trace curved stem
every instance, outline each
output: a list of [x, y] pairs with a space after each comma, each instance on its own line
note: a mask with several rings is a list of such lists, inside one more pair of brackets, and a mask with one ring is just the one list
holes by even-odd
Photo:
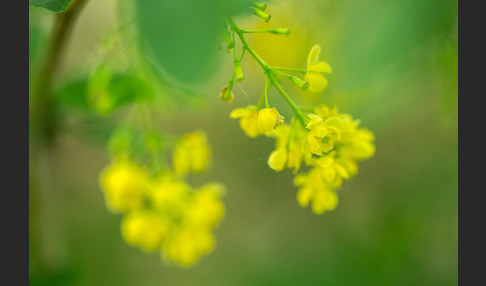
[[275, 77], [274, 72], [275, 74], [276, 70], [264, 62], [248, 44], [245, 37], [244, 38], [243, 30], [241, 30], [231, 18], [226, 19], [229, 23], [232, 30], [236, 33], [240, 40], [244, 49], [246, 49], [260, 65], [264, 70], [266, 75], [268, 75], [271, 84], [275, 86], [290, 106], [294, 112], [297, 118], [301, 121], [303, 125], [305, 125], [304, 118], [297, 106], [286, 92], [282, 88]]
[[272, 66], [272, 69], [280, 71], [285, 71], [296, 72], [304, 74], [306, 73], [306, 70], [304, 69], [292, 68], [284, 67], [280, 67]]
[[243, 48], [247, 50], [255, 59], [262, 67], [265, 71], [271, 70], [270, 69], [270, 68], [256, 53], [248, 44], [241, 29], [239, 28], [231, 18], [229, 18], [228, 21], [229, 22], [231, 27], [235, 32], [238, 36], [242, 44]]
[[32, 109], [32, 115], [33, 123], [38, 124], [41, 137], [45, 143], [50, 144], [55, 135], [58, 121], [55, 114], [55, 105], [51, 98], [53, 78], [56, 69], [59, 64], [61, 55], [66, 43], [69, 33], [74, 25], [76, 19], [87, 0], [74, 0], [69, 6], [66, 12], [56, 14], [55, 22], [51, 38], [47, 48], [47, 54], [38, 74], [36, 92]]
[[290, 97], [283, 89], [278, 82], [273, 73], [270, 73], [269, 76], [272, 83], [281, 94], [290, 106], [294, 112], [297, 118], [301, 121], [304, 126], [305, 124], [304, 119], [302, 114], [297, 106]]

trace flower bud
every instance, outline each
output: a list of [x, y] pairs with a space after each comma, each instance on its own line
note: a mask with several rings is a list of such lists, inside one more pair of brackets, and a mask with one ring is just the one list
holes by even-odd
[[304, 90], [308, 88], [309, 84], [307, 81], [304, 81], [298, 77], [291, 75], [289, 78], [291, 81], [302, 89]]
[[271, 16], [271, 15], [266, 13], [261, 10], [257, 9], [254, 9], [253, 12], [253, 14], [264, 20], [266, 21], [264, 22], [268, 22], [270, 20]]
[[279, 28], [271, 29], [269, 32], [273, 34], [288, 35], [290, 34], [290, 28], [286, 27], [284, 28]]
[[221, 92], [220, 95], [221, 99], [224, 101], [229, 102], [233, 101], [234, 97], [234, 95], [231, 90], [227, 85], [223, 87]]
[[272, 131], [276, 126], [283, 124], [283, 116], [280, 115], [277, 110], [273, 107], [274, 108], [266, 108], [262, 109], [259, 111], [257, 120], [258, 126], [261, 131], [268, 132]]
[[254, 4], [253, 2], [253, 7], [254, 7], [262, 11], [266, 11], [265, 10], [267, 6], [266, 4], [262, 4], [262, 3], [255, 2]]
[[240, 82], [244, 80], [245, 78], [242, 71], [241, 64], [237, 61], [235, 61], [234, 66], [236, 77], [237, 82]]

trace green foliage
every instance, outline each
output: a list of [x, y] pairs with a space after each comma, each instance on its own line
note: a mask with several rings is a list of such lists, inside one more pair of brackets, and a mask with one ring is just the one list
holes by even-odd
[[89, 111], [91, 108], [89, 102], [87, 101], [86, 94], [88, 80], [84, 77], [80, 78], [77, 78], [70, 81], [62, 86], [55, 94], [58, 100], [63, 104], [71, 108], [80, 110]]
[[29, 5], [34, 7], [38, 7], [47, 9], [53, 12], [65, 12], [71, 1], [72, 0], [29, 0]]
[[133, 129], [126, 126], [121, 126], [116, 129], [112, 133], [108, 142], [108, 150], [111, 156], [115, 157], [122, 154], [130, 154], [132, 149], [132, 141], [136, 135]]
[[29, 27], [29, 67], [31, 67], [36, 61], [37, 60], [40, 53], [42, 47], [45, 41], [45, 35], [43, 30], [38, 26], [33, 26], [35, 27]]
[[207, 79], [216, 66], [214, 60], [215, 54], [218, 49], [218, 39], [223, 26], [225, 17], [229, 17], [246, 10], [251, 1], [245, 0], [221, 0], [199, 1], [190, 0], [170, 1], [148, 1], [140, 0], [135, 2], [135, 6], [137, 23], [140, 34], [140, 41], [142, 48], [150, 54], [155, 62], [167, 73], [177, 79], [184, 82], [199, 81]]

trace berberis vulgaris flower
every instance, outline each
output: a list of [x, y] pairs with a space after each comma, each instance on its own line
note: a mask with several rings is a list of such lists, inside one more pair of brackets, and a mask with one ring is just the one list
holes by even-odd
[[327, 63], [323, 61], [319, 61], [319, 55], [321, 51], [321, 47], [318, 45], [314, 45], [311, 50], [308, 56], [307, 61], [307, 66], [306, 73], [303, 79], [309, 83], [308, 89], [313, 92], [319, 92], [323, 90], [327, 87], [328, 83], [327, 79], [324, 77], [323, 73], [331, 73], [332, 71], [331, 66]]
[[[231, 113], [230, 118], [240, 118], [240, 126], [247, 136], [254, 138], [260, 135], [276, 139], [275, 148], [269, 155], [267, 162], [268, 166], [275, 171], [279, 172], [287, 168], [292, 169], [295, 175], [294, 184], [298, 187], [297, 200], [300, 206], [305, 207], [310, 205], [313, 212], [319, 214], [332, 210], [338, 205], [338, 196], [337, 192], [345, 180], [350, 179], [358, 173], [358, 162], [371, 157], [375, 153], [374, 136], [372, 132], [364, 128], [359, 127], [360, 122], [348, 114], [339, 113], [336, 107], [331, 108], [323, 104], [312, 107], [300, 107], [284, 89], [280, 83], [280, 79], [288, 79], [302, 90], [308, 89], [312, 92], [320, 92], [327, 87], [328, 81], [324, 75], [332, 72], [331, 65], [319, 59], [321, 48], [318, 44], [314, 45], [307, 56], [307, 65], [305, 70], [301, 68], [269, 65], [248, 43], [246, 34], [267, 32], [279, 34], [284, 30], [287, 36], [291, 29], [275, 29], [253, 30], [242, 29], [229, 17], [227, 34], [232, 34], [233, 38], [228, 43], [228, 49], [233, 51], [234, 72], [227, 86], [232, 86], [235, 74], [241, 73], [241, 61], [245, 55], [250, 55], [261, 67], [264, 73], [265, 81], [263, 92], [257, 104], [234, 109]], [[285, 124], [282, 117], [275, 107], [270, 107], [269, 100], [269, 92], [270, 88], [275, 88], [292, 110], [294, 115], [290, 120], [290, 124]], [[242, 50], [240, 57], [237, 56], [235, 39], [240, 39]], [[262, 17], [261, 10], [256, 15], [268, 21], [271, 17]], [[292, 73], [304, 74], [303, 81], [299, 76]], [[256, 4], [254, 11], [258, 10], [260, 6]], [[225, 90], [228, 99], [230, 90]], [[261, 108], [264, 102], [266, 108]]]
[[270, 132], [276, 128], [278, 126], [282, 125], [284, 120], [283, 116], [279, 114], [275, 107], [271, 107], [273, 108], [265, 108], [261, 109], [258, 113], [257, 120], [258, 128], [263, 132]]
[[126, 157], [122, 159], [117, 159], [100, 174], [100, 184], [105, 197], [107, 207], [112, 211], [124, 214], [121, 224], [121, 235], [128, 244], [139, 248], [145, 252], [159, 252], [164, 261], [183, 267], [193, 266], [203, 255], [207, 254], [213, 250], [216, 242], [212, 231], [220, 222], [224, 216], [225, 206], [221, 199], [225, 193], [225, 188], [222, 184], [215, 182], [208, 183], [198, 188], [194, 188], [182, 179], [190, 172], [199, 172], [207, 168], [211, 153], [204, 134], [199, 131], [184, 135], [177, 141], [173, 157], [174, 172], [165, 166], [152, 174], [146, 169]]
[[250, 106], [234, 109], [230, 114], [230, 118], [240, 118], [239, 124], [241, 128], [245, 133], [249, 137], [254, 138], [261, 134], [258, 124], [258, 111], [257, 106], [249, 105]]
[[105, 201], [108, 209], [114, 212], [123, 212], [141, 208], [144, 203], [144, 198], [149, 178], [145, 170], [140, 166], [126, 159], [118, 159], [103, 171], [100, 177], [100, 183], [105, 195]]
[[312, 203], [312, 210], [316, 215], [332, 210], [336, 207], [338, 200], [336, 191], [340, 188], [344, 180], [352, 178], [358, 171], [357, 162], [373, 156], [375, 150], [373, 133], [364, 128], [359, 128], [359, 121], [354, 119], [348, 114], [340, 114], [336, 108], [330, 108], [325, 105], [315, 107], [314, 112], [307, 115], [309, 119], [305, 126], [297, 122], [291, 126], [284, 125], [280, 128], [281, 132], [275, 132], [276, 147], [267, 160], [269, 167], [278, 172], [286, 168], [294, 168], [294, 174], [299, 168], [302, 163], [311, 168], [305, 173], [300, 173], [295, 177], [294, 184], [299, 187], [297, 198], [298, 204], [304, 207]]

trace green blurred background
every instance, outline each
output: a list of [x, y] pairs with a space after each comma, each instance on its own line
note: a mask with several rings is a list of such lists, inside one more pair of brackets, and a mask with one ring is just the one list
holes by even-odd
[[[194, 185], [210, 180], [217, 180], [227, 185], [226, 216], [215, 232], [217, 243], [215, 250], [190, 269], [181, 269], [164, 265], [157, 254], [147, 255], [123, 242], [119, 227], [121, 216], [110, 213], [105, 207], [103, 195], [98, 186], [98, 174], [111, 161], [106, 148], [107, 140], [117, 121], [128, 112], [122, 108], [107, 116], [74, 109], [60, 100], [59, 111], [63, 118], [54, 149], [42, 152], [30, 164], [30, 196], [29, 273], [31, 285], [457, 285], [458, 204], [458, 60], [457, 1], [395, 1], [383, 0], [355, 1], [310, 1], [282, 0], [270, 2], [267, 10], [273, 17], [267, 24], [248, 13], [234, 19], [244, 27], [253, 28], [288, 26], [293, 30], [290, 36], [264, 35], [248, 35], [249, 43], [272, 65], [304, 67], [308, 51], [316, 42], [323, 48], [321, 58], [333, 67], [328, 89], [317, 95], [295, 89], [288, 81], [282, 85], [300, 105], [322, 103], [339, 106], [339, 110], [361, 119], [361, 125], [373, 131], [376, 137], [376, 155], [361, 163], [358, 175], [341, 187], [339, 205], [334, 211], [318, 216], [298, 206], [291, 170], [275, 173], [265, 163], [275, 141], [262, 137], [252, 139], [245, 136], [236, 120], [228, 118], [231, 109], [256, 103], [263, 89], [263, 75], [249, 56], [243, 63], [246, 80], [234, 87], [235, 100], [231, 103], [221, 101], [218, 94], [231, 75], [232, 56], [217, 48], [211, 73], [202, 81], [189, 79], [181, 84], [197, 92], [184, 103], [156, 113], [158, 126], [163, 130], [178, 135], [198, 129], [206, 130], [213, 153], [213, 167], [207, 174], [189, 177]], [[119, 1], [88, 1], [73, 30], [55, 78], [55, 86], [61, 86], [86, 73], [104, 37], [117, 21]], [[29, 62], [32, 77], [43, 57], [48, 36], [52, 29], [54, 13], [30, 7]], [[291, 119], [291, 111], [273, 90], [269, 99], [287, 119]], [[184, 96], [181, 92], [166, 90], [165, 97]], [[38, 143], [31, 138], [31, 147]]]

